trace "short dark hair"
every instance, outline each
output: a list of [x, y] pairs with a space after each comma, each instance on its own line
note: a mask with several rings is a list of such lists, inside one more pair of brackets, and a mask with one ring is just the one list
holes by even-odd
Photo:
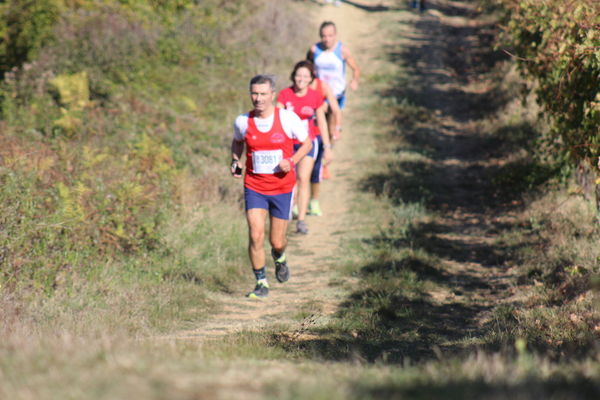
[[260, 74], [255, 76], [250, 80], [249, 89], [251, 89], [251, 86], [257, 84], [269, 84], [272, 90], [275, 91], [275, 87], [276, 87], [274, 78], [272, 75]]
[[337, 29], [335, 23], [332, 21], [324, 21], [320, 26], [319, 30], [319, 34], [321, 35], [324, 28], [328, 26], [332, 26], [337, 33]]
[[314, 65], [311, 61], [307, 60], [304, 60], [297, 62], [294, 67], [290, 76], [291, 81], [294, 82], [296, 73], [300, 68], [306, 68], [309, 70], [311, 77], [311, 81], [315, 79], [316, 78], [316, 74]]

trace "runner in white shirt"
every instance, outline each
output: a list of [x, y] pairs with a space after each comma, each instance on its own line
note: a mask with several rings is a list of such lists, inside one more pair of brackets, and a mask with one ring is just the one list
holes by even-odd
[[[352, 78], [350, 82], [350, 87], [354, 90], [358, 89], [359, 81], [361, 72], [350, 50], [337, 39], [337, 30], [335, 24], [331, 21], [324, 21], [321, 25], [319, 31], [321, 41], [313, 45], [309, 50], [306, 57], [313, 62], [316, 68], [318, 77], [323, 81], [328, 84], [336, 98], [340, 110], [344, 107], [346, 90], [346, 64], [348, 64], [352, 70]], [[333, 138], [339, 139], [341, 132], [341, 110], [338, 117], [331, 112], [327, 113], [328, 128], [330, 133]], [[309, 202], [309, 214], [314, 215], [322, 215], [322, 211], [317, 197], [318, 193], [313, 193], [314, 198]]]
[[358, 89], [359, 81], [361, 72], [356, 61], [347, 46], [343, 45], [337, 38], [337, 30], [333, 21], [324, 21], [321, 25], [319, 31], [321, 40], [310, 48], [307, 54], [307, 59], [313, 61], [317, 70], [317, 75], [330, 86], [338, 100], [339, 107], [343, 108], [345, 101], [346, 79], [346, 63], [352, 70], [352, 78], [350, 82], [350, 87], [354, 90]]

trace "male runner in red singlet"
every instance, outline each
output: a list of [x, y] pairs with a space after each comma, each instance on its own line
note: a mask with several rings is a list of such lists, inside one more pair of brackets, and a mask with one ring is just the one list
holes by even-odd
[[[249, 229], [249, 256], [257, 282], [254, 290], [247, 295], [252, 298], [263, 298], [268, 296], [269, 287], [266, 275], [266, 266], [264, 250], [265, 224], [268, 214], [270, 218], [270, 242], [276, 269], [275, 274], [279, 283], [289, 280], [289, 269], [285, 252], [287, 243], [286, 232], [291, 213], [294, 186], [296, 182], [295, 166], [308, 152], [312, 145], [307, 129], [295, 113], [275, 107], [275, 85], [273, 79], [266, 75], [256, 75], [250, 82], [250, 95], [254, 109], [237, 117], [234, 124], [234, 136], [231, 147], [232, 151], [231, 173], [235, 177], [241, 177], [242, 170], [240, 164], [242, 152], [246, 147], [246, 171], [244, 177], [244, 190], [247, 220]], [[294, 154], [293, 139], [297, 139], [303, 144]]]

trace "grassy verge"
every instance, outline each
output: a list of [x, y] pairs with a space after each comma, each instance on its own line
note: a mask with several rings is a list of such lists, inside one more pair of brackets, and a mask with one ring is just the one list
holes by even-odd
[[[406, 366], [402, 368], [355, 363], [311, 363], [245, 359], [237, 359], [235, 368], [228, 362], [206, 359], [203, 351], [189, 343], [176, 346], [137, 346], [134, 358], [128, 348], [113, 342], [110, 346], [99, 341], [88, 345], [88, 351], [83, 353], [63, 345], [62, 351], [54, 353], [50, 358], [47, 351], [39, 353], [35, 348], [27, 350], [27, 355], [16, 353], [1, 361], [4, 366], [18, 367], [21, 374], [9, 369], [5, 376], [10, 378], [11, 385], [3, 385], [0, 391], [3, 395], [15, 394], [15, 387], [27, 387], [27, 393], [22, 392], [13, 398], [125, 398], [131, 396], [142, 396], [149, 399], [229, 398], [240, 397], [248, 398], [287, 399], [303, 398], [328, 399], [415, 398], [424, 399], [435, 397], [454, 398], [547, 398], [552, 399], [571, 398], [576, 399], [593, 398], [598, 392], [586, 377], [597, 376], [597, 365], [554, 365], [542, 359], [525, 356], [510, 365], [498, 357], [478, 355], [462, 361], [436, 361], [417, 367]], [[29, 362], [36, 354], [38, 362], [34, 364]], [[33, 384], [32, 379], [38, 382], [42, 379], [44, 384]]]
[[[288, 374], [276, 384], [264, 383], [263, 393], [274, 398], [593, 398], [600, 392], [597, 382], [599, 372], [597, 294], [593, 289], [598, 266], [598, 233], [592, 203], [564, 186], [562, 169], [533, 138], [544, 128], [531, 102], [524, 110], [517, 95], [520, 80], [510, 65], [481, 45], [470, 58], [494, 57], [487, 69], [476, 71], [477, 78], [492, 83], [484, 95], [466, 93], [462, 99], [471, 109], [456, 112], [455, 117], [471, 120], [469, 134], [455, 139], [465, 142], [461, 151], [448, 154], [448, 139], [439, 134], [446, 122], [444, 104], [427, 102], [435, 97], [425, 91], [429, 76], [419, 76], [423, 86], [414, 83], [418, 58], [407, 49], [402, 67], [370, 77], [369, 83], [385, 97], [363, 110], [360, 118], [365, 136], [356, 161], [369, 166], [365, 171], [350, 219], [359, 227], [343, 244], [346, 257], [336, 268], [359, 279], [358, 284], [347, 288], [349, 295], [332, 321], [321, 322], [308, 315], [295, 327], [277, 327], [268, 332], [242, 334], [225, 340], [223, 347], [251, 344], [252, 351], [229, 355], [233, 362], [257, 362], [275, 357], [282, 361]], [[503, 99], [492, 104], [481, 101], [488, 95]], [[471, 272], [470, 263], [483, 266], [481, 274]], [[444, 163], [457, 158], [464, 166]], [[479, 40], [488, 40], [485, 25]], [[220, 360], [229, 354], [217, 351]]]
[[[489, 114], [479, 124], [483, 128], [473, 148], [509, 161], [476, 172], [487, 183], [472, 197], [479, 207], [466, 208], [471, 214], [496, 208], [509, 217], [494, 215], [485, 232], [496, 235], [493, 242], [462, 243], [447, 239], [451, 232], [444, 215], [458, 210], [445, 208], [450, 182], [439, 182], [445, 167], [439, 167], [443, 146], [435, 124], [443, 122], [423, 100], [415, 86], [399, 93], [414, 72], [410, 64], [388, 69], [367, 80], [381, 94], [361, 112], [363, 142], [356, 156], [364, 175], [358, 186], [349, 223], [356, 227], [343, 241], [343, 258], [334, 267], [341, 273], [358, 277], [358, 285], [347, 287], [349, 296], [333, 320], [315, 321], [316, 303], [297, 311], [298, 326], [275, 326], [262, 332], [247, 332], [210, 342], [144, 340], [149, 336], [190, 325], [202, 319], [211, 305], [211, 292], [230, 290], [243, 267], [245, 234], [235, 187], [215, 182], [221, 153], [198, 145], [197, 174], [190, 178], [180, 175], [181, 216], [164, 224], [158, 248], [83, 263], [86, 268], [63, 267], [43, 283], [51, 292], [28, 286], [3, 293], [0, 320], [4, 321], [0, 349], [0, 397], [20, 399], [57, 398], [129, 398], [133, 396], [150, 399], [237, 398], [317, 399], [412, 398], [594, 398], [598, 396], [599, 358], [593, 346], [596, 318], [593, 309], [592, 276], [597, 273], [597, 234], [585, 201], [560, 189], [542, 197], [536, 190], [549, 180], [546, 165], [533, 158], [524, 143], [530, 125], [520, 114], [501, 107], [502, 119]], [[500, 306], [466, 294], [480, 292], [494, 296], [490, 282], [456, 273], [456, 263], [483, 260], [490, 268], [503, 264], [521, 278], [504, 289], [514, 291], [512, 297], [503, 297]], [[475, 317], [484, 311], [491, 317], [487, 326], [474, 326]], [[395, 35], [396, 22], [391, 17], [386, 26]], [[185, 121], [175, 119], [172, 126], [186, 126]], [[179, 155], [192, 150], [182, 145]]]
[[198, 4], [186, 1], [168, 6], [160, 2], [83, 2], [68, 3], [48, 1], [35, 6], [2, 5], [3, 17], [15, 25], [44, 23], [43, 41], [34, 31], [12, 32], [1, 57], [15, 56], [8, 47], [35, 42], [35, 50], [13, 68], [5, 70], [0, 89], [2, 120], [0, 127], [0, 291], [7, 304], [6, 319], [14, 318], [9, 310], [26, 310], [33, 320], [51, 320], [57, 325], [71, 326], [77, 332], [115, 327], [136, 335], [156, 333], [203, 317], [211, 303], [207, 298], [210, 292], [230, 291], [241, 276], [240, 269], [245, 263], [245, 229], [241, 229], [239, 182], [228, 181], [225, 168], [231, 131], [228, 121], [248, 107], [247, 82], [254, 73], [269, 72], [283, 78], [297, 55], [291, 50], [282, 50], [276, 58], [262, 45], [248, 46], [248, 40], [260, 44], [264, 34], [247, 17], [250, 8], [259, 20], [277, 17], [272, 29], [280, 40], [300, 46], [304, 39], [301, 19], [292, 16], [296, 5], [273, 2], [240, 2], [223, 5], [214, 0]]
[[522, 339], [532, 349], [554, 359], [563, 359], [597, 357], [600, 316], [598, 312], [598, 282], [600, 253], [596, 245], [600, 237], [596, 220], [596, 213], [591, 201], [579, 195], [570, 193], [564, 187], [534, 198], [529, 201], [525, 210], [519, 215], [518, 226], [503, 232], [502, 242], [517, 249], [511, 262], [518, 281], [520, 297], [514, 302], [496, 310], [496, 327], [492, 330], [490, 339], [498, 344]]
[[[277, 21], [269, 26], [281, 41], [298, 46], [306, 42], [300, 18], [294, 14], [296, 4], [277, 2], [194, 2], [169, 10], [143, 2], [82, 2], [66, 4], [49, 31], [49, 38], [21, 67], [6, 71], [0, 89], [2, 120], [0, 124], [0, 331], [0, 398], [109, 398], [134, 396], [168, 398], [180, 392], [174, 388], [156, 389], [156, 380], [143, 372], [160, 369], [156, 349], [138, 340], [195, 326], [220, 305], [214, 301], [216, 294], [233, 291], [248, 271], [246, 250], [247, 236], [238, 182], [226, 175], [232, 118], [249, 107], [246, 89], [251, 76], [262, 71], [276, 74], [282, 86], [297, 55], [291, 45], [273, 56], [267, 47], [248, 43], [262, 43], [264, 32], [247, 17], [250, 8], [256, 18]], [[135, 363], [133, 376], [123, 372], [121, 361], [113, 363], [117, 356]], [[183, 349], [160, 352], [175, 367]]]

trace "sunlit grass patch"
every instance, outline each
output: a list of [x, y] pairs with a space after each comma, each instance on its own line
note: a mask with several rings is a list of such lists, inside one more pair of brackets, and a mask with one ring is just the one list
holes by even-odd
[[[5, 398], [29, 398], [22, 393], [39, 398], [59, 398], [80, 397], [108, 399], [142, 396], [148, 399], [187, 399], [199, 396], [215, 397], [226, 395], [235, 398], [304, 399], [425, 398], [440, 397], [455, 399], [491, 397], [504, 399], [506, 395], [519, 398], [594, 398], [598, 393], [597, 379], [599, 371], [597, 362], [557, 364], [523, 351], [515, 358], [477, 353], [463, 360], [444, 358], [415, 366], [408, 360], [402, 365], [369, 364], [356, 354], [350, 363], [314, 362], [286, 358], [278, 348], [265, 349], [263, 337], [251, 336], [232, 338], [227, 349], [209, 342], [202, 345], [193, 341], [157, 342], [107, 341], [101, 337], [94, 339], [83, 339], [71, 336], [59, 336], [33, 341], [29, 338], [28, 345], [0, 358], [0, 370], [5, 380], [0, 392]], [[241, 357], [237, 357], [233, 345], [238, 343]]]
[[596, 354], [595, 346], [600, 324], [597, 303], [598, 292], [594, 289], [593, 280], [599, 273], [600, 250], [597, 245], [600, 238], [595, 220], [596, 214], [592, 204], [581, 196], [570, 194], [563, 189], [551, 191], [531, 201], [519, 217], [520, 221], [516, 228], [507, 232], [505, 236], [508, 243], [521, 243], [514, 255], [513, 265], [522, 288], [518, 293], [519, 304], [499, 306], [495, 311], [497, 324], [493, 323], [489, 339], [491, 343], [507, 343], [522, 337], [534, 350], [554, 358], [565, 358]]
[[223, 361], [232, 360], [247, 360], [251, 359], [258, 360], [279, 360], [289, 358], [289, 354], [274, 344], [273, 337], [274, 330], [270, 328], [268, 330], [260, 331], [243, 331], [239, 333], [228, 335], [221, 338], [206, 341], [203, 345], [202, 352], [204, 356], [210, 359]]
[[295, 317], [296, 320], [302, 321], [303, 328], [309, 328], [314, 321], [317, 317], [323, 310], [323, 305], [320, 299], [314, 299], [314, 300], [303, 303], [297, 311]]

